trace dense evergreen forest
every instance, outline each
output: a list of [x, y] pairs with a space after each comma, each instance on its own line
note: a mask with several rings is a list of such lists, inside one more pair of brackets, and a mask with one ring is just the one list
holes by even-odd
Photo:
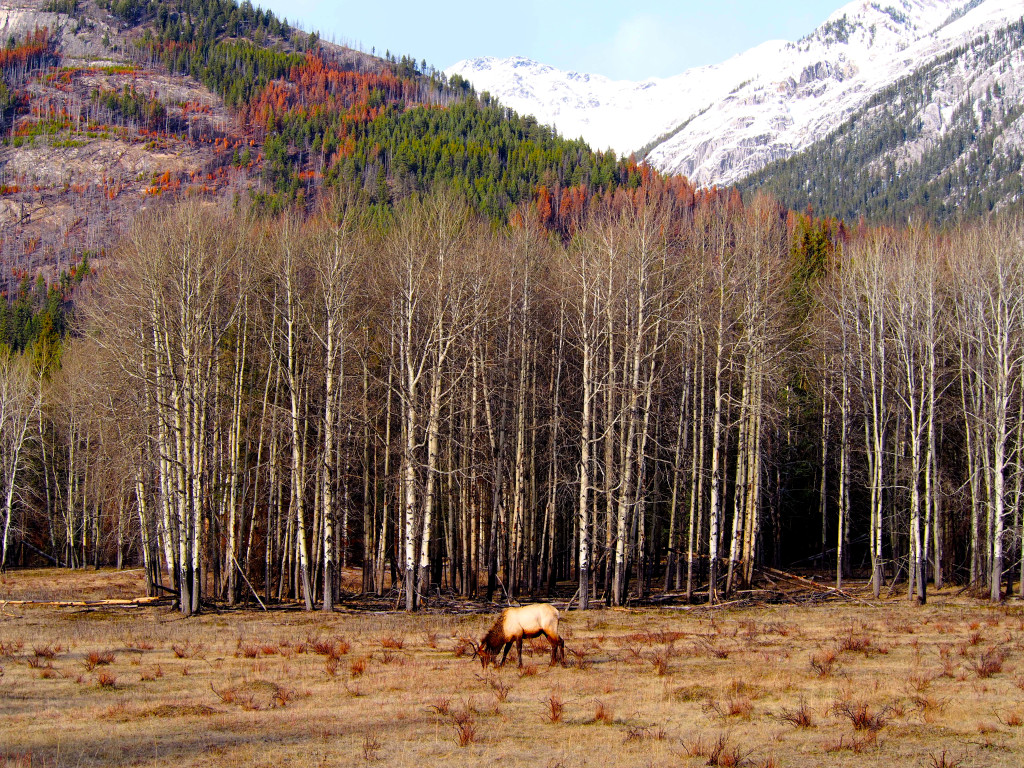
[[[263, 11], [221, 0], [114, 1], [104, 4], [134, 33], [131, 57], [191, 75], [222, 95], [254, 137], [236, 161], [261, 175], [250, 205], [227, 199], [168, 203], [140, 216], [98, 275], [85, 259], [52, 282], [25, 274], [0, 314], [0, 566], [45, 562], [66, 567], [144, 563], [153, 589], [173, 589], [186, 615], [213, 601], [298, 599], [329, 610], [340, 597], [340, 568], [360, 566], [365, 592], [392, 593], [413, 611], [439, 591], [504, 600], [576, 588], [578, 604], [622, 604], [661, 589], [712, 602], [752, 584], [762, 565], [811, 565], [843, 579], [870, 576], [876, 594], [899, 585], [923, 603], [927, 584], [969, 583], [997, 600], [1022, 576], [1024, 224], [1009, 217], [946, 230], [872, 228], [794, 214], [769, 197], [703, 189], [568, 140], [410, 59], [347, 58]], [[158, 121], [155, 105], [131, 91], [96, 95], [106, 109]], [[27, 61], [29, 40], [9, 47], [12, 62]]]

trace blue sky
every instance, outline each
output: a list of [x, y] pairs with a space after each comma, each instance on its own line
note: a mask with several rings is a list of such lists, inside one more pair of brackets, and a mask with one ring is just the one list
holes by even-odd
[[561, 68], [625, 79], [671, 76], [691, 67], [718, 62], [769, 39], [797, 39], [821, 23], [846, 0], [791, 0], [782, 4], [758, 0], [677, 0], [673, 2], [627, 2], [611, 0], [521, 0], [517, 3], [464, 2], [460, 0], [426, 2], [392, 1], [254, 0], [307, 30], [319, 30], [324, 38], [398, 55], [409, 54], [442, 70], [460, 59], [488, 55], [501, 57], [521, 55]]

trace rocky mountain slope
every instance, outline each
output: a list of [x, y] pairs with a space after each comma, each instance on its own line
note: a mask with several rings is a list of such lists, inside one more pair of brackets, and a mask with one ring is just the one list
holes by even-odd
[[648, 80], [638, 83], [612, 81], [599, 76], [561, 71], [523, 59], [472, 59], [455, 64], [446, 72], [460, 75], [513, 108], [556, 126], [563, 134], [582, 137], [600, 147], [609, 146], [621, 153], [637, 152], [662, 171], [683, 174], [701, 184], [731, 184], [772, 162], [796, 154], [838, 127], [877, 94], [920, 67], [983, 35], [997, 32], [1022, 16], [1020, 0], [894, 0], [890, 3], [857, 0], [834, 12], [824, 24], [798, 42], [770, 41], [717, 65], [693, 69], [672, 78]]
[[793, 208], [828, 212], [849, 219], [865, 216], [872, 219], [903, 220], [912, 217], [942, 221], [958, 216], [972, 216], [1015, 204], [1024, 199], [1024, 119], [1024, 79], [1024, 19], [994, 33], [983, 35], [929, 62], [876, 94], [833, 132], [791, 158], [771, 163], [740, 183], [745, 190], [767, 190]]

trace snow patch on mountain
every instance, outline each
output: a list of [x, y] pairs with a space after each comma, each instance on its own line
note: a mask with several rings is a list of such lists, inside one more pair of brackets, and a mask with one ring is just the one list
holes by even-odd
[[702, 184], [730, 184], [773, 160], [790, 156], [823, 137], [879, 91], [926, 62], [967, 41], [1019, 19], [1024, 11], [1019, 0], [856, 0], [836, 10], [821, 26], [797, 42], [769, 41], [716, 65], [692, 69], [671, 78], [653, 78], [639, 82], [613, 80], [599, 75], [565, 71], [520, 57], [508, 59], [480, 58], [461, 61], [445, 71], [468, 79], [479, 92], [488, 91], [505, 105], [557, 128], [563, 136], [584, 138], [597, 149], [610, 148], [623, 155], [648, 147], [647, 160], [663, 171], [683, 174]]

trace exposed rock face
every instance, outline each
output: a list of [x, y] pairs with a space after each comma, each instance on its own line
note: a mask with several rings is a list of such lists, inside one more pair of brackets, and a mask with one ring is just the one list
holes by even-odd
[[[116, 20], [87, 0], [79, 2], [79, 18], [43, 11], [44, 0], [26, 0], [16, 3], [0, 2], [0, 33], [4, 44], [12, 37], [18, 42], [39, 28], [49, 30], [59, 68], [32, 72], [15, 85], [29, 105], [0, 119], [0, 132], [5, 140], [0, 150], [0, 282], [14, 269], [57, 268], [77, 260], [82, 251], [101, 253], [113, 243], [136, 212], [171, 193], [228, 191], [238, 175], [230, 165], [237, 147], [248, 142], [219, 97], [194, 80], [138, 65], [126, 55], [132, 41]], [[123, 94], [125, 87], [163, 105], [166, 116], [160, 125], [145, 126], [103, 108], [93, 96], [105, 93]]]

